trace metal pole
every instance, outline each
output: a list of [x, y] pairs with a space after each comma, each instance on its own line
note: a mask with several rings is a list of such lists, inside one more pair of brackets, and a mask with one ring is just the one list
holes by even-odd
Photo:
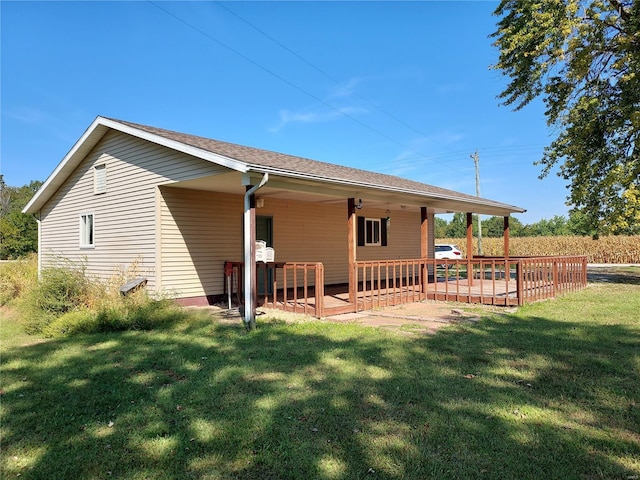
[[246, 327], [251, 330], [255, 329], [255, 311], [254, 294], [256, 287], [255, 262], [255, 239], [253, 234], [255, 227], [251, 221], [251, 196], [269, 180], [269, 173], [264, 173], [264, 176], [258, 185], [253, 186], [246, 191], [244, 197], [244, 322]]
[[[479, 169], [479, 157], [477, 149], [474, 154], [469, 156], [474, 160], [475, 166], [476, 193], [476, 197], [480, 197], [480, 192]], [[478, 255], [482, 255], [482, 231], [480, 214], [477, 215], [478, 221]]]

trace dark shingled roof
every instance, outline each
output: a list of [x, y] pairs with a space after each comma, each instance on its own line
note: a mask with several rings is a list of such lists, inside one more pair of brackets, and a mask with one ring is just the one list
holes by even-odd
[[302, 175], [330, 181], [332, 180], [397, 190], [407, 193], [421, 194], [458, 200], [475, 202], [479, 201], [485, 205], [494, 205], [500, 207], [508, 207], [515, 211], [523, 211], [523, 209], [498, 202], [435, 186], [391, 175], [384, 174], [328, 163], [295, 156], [221, 141], [116, 119], [109, 119], [119, 123], [209, 152], [224, 156], [244, 163], [256, 171], [262, 168], [273, 169], [298, 175]]

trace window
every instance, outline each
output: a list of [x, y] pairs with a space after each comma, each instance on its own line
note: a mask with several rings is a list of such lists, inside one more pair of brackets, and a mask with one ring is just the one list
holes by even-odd
[[80, 247], [94, 247], [94, 216], [92, 213], [80, 214]]
[[101, 164], [94, 167], [94, 193], [97, 194], [106, 193], [106, 164]]
[[373, 219], [365, 218], [365, 246], [379, 245], [381, 244], [380, 239], [381, 225], [381, 221], [378, 219]]
[[387, 224], [386, 219], [377, 219], [372, 218], [358, 217], [358, 235], [357, 240], [358, 246], [387, 246]]

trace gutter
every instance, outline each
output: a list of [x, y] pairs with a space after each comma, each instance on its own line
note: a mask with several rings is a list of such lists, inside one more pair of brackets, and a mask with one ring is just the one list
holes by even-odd
[[255, 329], [255, 308], [253, 291], [256, 285], [255, 252], [255, 242], [251, 242], [255, 235], [252, 235], [252, 228], [256, 227], [251, 222], [251, 197], [255, 192], [266, 184], [269, 178], [269, 173], [265, 172], [262, 179], [258, 185], [255, 185], [245, 192], [244, 199], [244, 291], [244, 321], [246, 329]]
[[380, 184], [374, 184], [331, 177], [322, 176], [315, 174], [309, 174], [286, 170], [281, 168], [267, 167], [255, 164], [247, 164], [247, 171], [258, 171], [268, 173], [288, 178], [317, 182], [328, 183], [331, 185], [336, 185], [360, 188], [377, 190], [405, 195], [416, 196], [427, 199], [446, 200], [465, 202], [490, 208], [498, 208], [511, 211], [511, 213], [525, 213], [527, 210], [520, 207], [499, 202], [481, 197], [476, 197], [466, 194], [459, 196], [460, 192], [451, 191], [451, 193], [427, 193], [400, 187], [392, 187]]

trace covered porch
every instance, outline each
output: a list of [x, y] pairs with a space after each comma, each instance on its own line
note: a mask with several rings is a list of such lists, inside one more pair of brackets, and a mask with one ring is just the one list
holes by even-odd
[[[574, 257], [544, 258], [517, 258], [509, 256], [509, 220], [511, 214], [525, 212], [522, 208], [388, 176], [373, 176], [364, 181], [355, 177], [361, 171], [349, 171], [350, 182], [322, 179], [292, 178], [270, 172], [242, 174], [231, 172], [197, 180], [180, 182], [159, 189], [164, 207], [160, 214], [168, 226], [163, 228], [167, 257], [163, 264], [169, 267], [176, 259], [168, 257], [174, 250], [188, 253], [187, 258], [194, 261], [194, 275], [207, 283], [204, 293], [208, 302], [221, 302], [243, 307], [243, 319], [250, 329], [255, 325], [256, 308], [261, 305], [321, 317], [431, 299], [500, 305], [520, 305], [582, 287], [586, 282], [586, 259]], [[435, 260], [435, 214], [466, 212], [466, 239], [468, 258], [459, 260]], [[472, 227], [474, 213], [503, 217], [504, 256], [497, 258], [474, 256]], [[177, 285], [184, 266], [176, 264], [175, 273], [167, 267], [164, 273]], [[200, 211], [206, 222], [192, 221], [194, 209]], [[259, 255], [261, 247], [269, 250], [269, 255]], [[242, 226], [239, 221], [241, 204], [242, 208]]]
[[[346, 198], [347, 213], [343, 233], [346, 238], [348, 283], [326, 283], [324, 262], [256, 262], [255, 199], [253, 195], [259, 186], [248, 186], [245, 207], [245, 239], [244, 262], [225, 262], [225, 291], [229, 300], [235, 297], [244, 307], [244, 317], [255, 322], [255, 309], [258, 305], [321, 317], [427, 300], [451, 301], [508, 306], [517, 306], [586, 287], [586, 257], [576, 256], [552, 257], [509, 257], [509, 215], [514, 212], [513, 206], [476, 204], [468, 199], [454, 201], [449, 199], [431, 200], [431, 207], [412, 204], [418, 215], [412, 229], [417, 232], [412, 249], [420, 257], [396, 258], [375, 258], [375, 253], [383, 253], [391, 218], [370, 218], [359, 213], [363, 207], [363, 200], [354, 196]], [[466, 211], [467, 259], [448, 260], [434, 259], [434, 214], [460, 210], [474, 206], [474, 212], [503, 215], [504, 221], [504, 257], [473, 256], [473, 213]], [[387, 213], [392, 214], [394, 207], [406, 211], [409, 200], [417, 200], [395, 192], [395, 202], [387, 202]], [[365, 202], [380, 203], [383, 198], [371, 196]], [[369, 244], [383, 248], [368, 248]]]
[[[519, 306], [536, 301], [550, 298], [586, 287], [586, 256], [476, 258], [465, 260], [446, 260], [424, 259], [368, 261], [356, 262], [355, 292], [349, 292], [349, 285], [325, 285], [323, 263], [258, 263], [257, 267], [262, 283], [258, 287], [257, 305], [320, 317], [349, 313], [427, 300], [450, 301], [505, 306]], [[225, 271], [229, 306], [241, 303], [243, 298], [242, 285], [243, 264], [239, 262], [226, 262]]]

